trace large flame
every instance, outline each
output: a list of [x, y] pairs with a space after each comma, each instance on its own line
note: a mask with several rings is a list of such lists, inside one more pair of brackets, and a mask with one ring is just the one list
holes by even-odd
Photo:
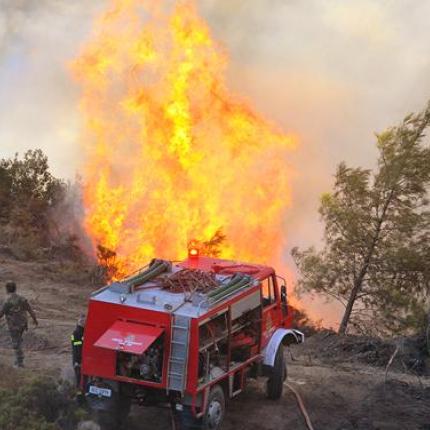
[[186, 256], [188, 240], [195, 238], [207, 242], [220, 228], [228, 239], [220, 251], [222, 257], [259, 262], [271, 262], [280, 257], [284, 243], [283, 223], [290, 200], [289, 173], [286, 166], [287, 158], [295, 140], [258, 114], [241, 99], [226, 88], [224, 77], [227, 60], [224, 50], [213, 40], [207, 25], [198, 14], [192, 1], [179, 1], [172, 7], [161, 1], [112, 0], [108, 11], [97, 20], [95, 33], [73, 65], [74, 73], [82, 87], [82, 110], [85, 121], [85, 132], [83, 136], [85, 227], [93, 242], [116, 252], [120, 272], [132, 270], [154, 257], [177, 259]]

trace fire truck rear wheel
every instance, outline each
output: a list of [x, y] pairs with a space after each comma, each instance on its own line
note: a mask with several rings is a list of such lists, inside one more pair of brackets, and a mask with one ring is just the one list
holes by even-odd
[[121, 396], [118, 400], [112, 403], [108, 409], [102, 410], [97, 411], [95, 415], [96, 420], [102, 430], [120, 430], [124, 428], [127, 420], [131, 405], [131, 400], [125, 397], [126, 396]]
[[219, 430], [223, 421], [225, 413], [225, 398], [223, 389], [218, 384], [210, 390], [206, 412], [203, 418], [198, 418], [194, 417], [190, 406], [184, 406], [179, 410], [175, 408], [173, 410], [174, 430]]
[[276, 355], [274, 365], [271, 374], [268, 379], [267, 384], [267, 398], [275, 400], [281, 398], [283, 390], [283, 385], [287, 375], [285, 359], [284, 354], [284, 349], [282, 343], [278, 348]]
[[221, 386], [217, 385], [211, 389], [208, 400], [207, 408], [204, 421], [204, 429], [211, 430], [217, 430], [220, 428], [225, 416], [225, 397], [224, 392]]

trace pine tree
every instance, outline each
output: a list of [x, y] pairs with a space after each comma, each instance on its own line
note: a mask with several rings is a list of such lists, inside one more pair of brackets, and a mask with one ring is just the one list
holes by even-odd
[[428, 199], [428, 190], [430, 183], [430, 149], [424, 133], [430, 122], [430, 103], [422, 113], [408, 115], [399, 126], [390, 128], [376, 137], [379, 155], [376, 169], [351, 168], [342, 163], [337, 167], [333, 192], [322, 195], [319, 212], [325, 225], [324, 248], [318, 252], [313, 248], [303, 251], [293, 248], [292, 253], [301, 275], [298, 283], [299, 291], [320, 293], [341, 302], [345, 309], [339, 329], [339, 334], [345, 334], [349, 324], [376, 328], [380, 331], [391, 332], [401, 332], [423, 323], [430, 289], [430, 207]]

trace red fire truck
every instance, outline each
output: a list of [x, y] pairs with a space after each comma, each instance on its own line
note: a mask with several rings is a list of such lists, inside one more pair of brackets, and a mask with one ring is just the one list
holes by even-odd
[[285, 345], [303, 342], [305, 336], [297, 330], [290, 328], [291, 318], [287, 304], [286, 282], [270, 267], [199, 256], [197, 250], [191, 248], [188, 260], [176, 264], [163, 260], [155, 260], [136, 273], [118, 282], [114, 282], [92, 294], [89, 303], [83, 351], [81, 384], [89, 404], [102, 428], [119, 429], [127, 417], [131, 404], [170, 406], [176, 430], [207, 429], [219, 429], [225, 414], [226, 400], [237, 396], [244, 388], [248, 378], [267, 377], [267, 396], [272, 399], [280, 399], [286, 374], [286, 366], [283, 353]]

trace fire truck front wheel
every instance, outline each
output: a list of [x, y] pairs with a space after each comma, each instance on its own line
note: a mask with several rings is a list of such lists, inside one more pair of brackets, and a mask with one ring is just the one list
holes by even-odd
[[284, 349], [282, 344], [280, 344], [277, 351], [275, 359], [274, 365], [271, 370], [271, 373], [268, 379], [267, 384], [267, 398], [275, 400], [281, 398], [283, 390], [283, 385], [286, 378], [286, 366], [284, 354]]

